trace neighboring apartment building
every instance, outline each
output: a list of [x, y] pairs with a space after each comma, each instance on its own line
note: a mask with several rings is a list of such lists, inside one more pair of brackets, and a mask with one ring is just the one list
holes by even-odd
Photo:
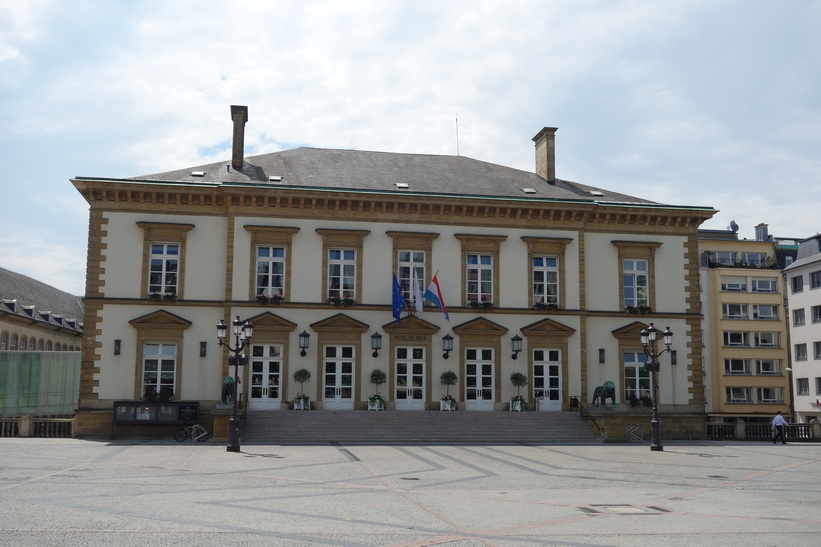
[[[389, 410], [438, 410], [441, 372], [456, 371], [459, 383], [450, 390], [462, 411], [505, 411], [517, 389], [508, 381], [512, 371], [527, 374], [526, 397], [530, 411], [569, 411], [572, 396], [589, 402], [596, 387], [613, 380], [619, 408], [610, 417], [631, 412], [624, 398], [651, 392], [639, 332], [650, 323], [673, 330], [678, 365], [662, 364], [660, 395], [661, 412], [682, 415], [676, 423], [703, 423], [704, 396], [699, 305], [697, 228], [716, 212], [708, 207], [671, 206], [555, 178], [555, 128], [545, 128], [535, 136], [536, 174], [462, 157], [303, 148], [242, 158], [247, 108], [233, 106], [234, 140], [231, 161], [126, 179], [79, 177], [71, 181], [90, 204], [86, 331], [79, 429], [84, 434], [108, 434], [113, 401], [159, 395], [198, 401], [206, 412], [219, 404], [222, 380], [229, 372], [227, 353], [216, 346], [215, 324], [239, 317], [255, 324], [249, 366], [242, 369], [241, 390], [249, 408], [274, 412], [289, 408], [302, 387], [291, 379], [294, 371], [307, 367], [313, 378], [303, 386], [316, 410], [364, 409], [375, 388], [367, 380], [376, 367], [389, 373], [382, 391]], [[414, 277], [421, 292], [437, 277], [449, 316], [428, 303], [421, 314], [393, 319], [392, 284], [395, 274], [404, 300], [412, 300]], [[452, 338], [453, 351], [443, 345]]]
[[817, 235], [800, 242], [796, 261], [784, 270], [787, 289], [791, 340], [794, 418], [797, 422], [806, 423], [821, 418], [821, 236]]
[[787, 414], [789, 410], [788, 353], [788, 336], [782, 278], [776, 252], [777, 243], [767, 232], [767, 224], [756, 226], [756, 240], [738, 240], [737, 227], [733, 224], [729, 230], [699, 230], [701, 258], [702, 307], [704, 330], [707, 411], [712, 422], [731, 422], [742, 417], [746, 422], [767, 421], [779, 410]]
[[32, 278], [0, 267], [0, 351], [80, 351], [82, 343], [83, 323], [83, 307], [81, 298], [62, 291]]

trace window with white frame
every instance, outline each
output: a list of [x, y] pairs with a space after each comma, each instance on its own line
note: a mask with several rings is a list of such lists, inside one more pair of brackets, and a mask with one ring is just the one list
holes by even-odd
[[791, 278], [790, 281], [793, 294], [794, 293], [799, 293], [803, 291], [803, 276], [799, 275]]
[[255, 296], [285, 296], [285, 255], [286, 251], [285, 247], [277, 246], [257, 245], [256, 275]]
[[648, 265], [648, 261], [641, 259], [627, 259], [623, 261], [623, 274], [624, 306], [649, 306]]
[[800, 344], [795, 344], [794, 349], [795, 361], [802, 361], [807, 360], [807, 347], [806, 343], [798, 343]]
[[753, 319], [760, 320], [778, 320], [778, 305], [753, 305]]
[[625, 352], [623, 357], [624, 359], [624, 381], [625, 399], [632, 397], [639, 399], [643, 396], [650, 397], [650, 392], [651, 388], [650, 381], [650, 372], [644, 369], [644, 365], [648, 358], [644, 352]]
[[761, 293], [778, 293], [777, 284], [777, 280], [772, 278], [752, 278], [752, 292]]
[[801, 309], [797, 309], [793, 310], [793, 326], [797, 327], [798, 326], [803, 326], [805, 323], [805, 311], [802, 307]]
[[8, 338], [8, 334], [7, 332], [4, 332], [0, 333], [0, 351], [5, 351], [7, 348]]
[[147, 399], [158, 397], [169, 398], [174, 396], [174, 392], [176, 369], [176, 344], [170, 343], [145, 343], [143, 347], [142, 370], [142, 396]]
[[534, 303], [555, 304], [559, 304], [559, 256], [532, 256], [533, 293]]
[[754, 332], [754, 347], [763, 347], [774, 348], [780, 346], [780, 336], [778, 332]]
[[745, 332], [735, 331], [726, 331], [723, 333], [724, 341], [724, 345], [727, 346], [744, 347], [749, 346], [749, 333]]
[[760, 404], [770, 404], [783, 403], [782, 387], [757, 387], [757, 402]]
[[797, 395], [809, 395], [809, 378], [796, 378], [797, 386]]
[[724, 359], [725, 367], [725, 375], [751, 375], [750, 364], [749, 359]]
[[412, 283], [414, 270], [416, 274], [417, 285], [421, 294], [425, 292], [426, 288], [424, 285], [425, 281], [425, 252], [420, 250], [398, 250], [397, 265], [398, 271], [397, 280], [400, 286], [404, 300], [409, 303], [413, 301]]
[[811, 311], [812, 319], [812, 323], [817, 323], [821, 322], [821, 306], [812, 306]]
[[328, 252], [328, 298], [351, 299], [356, 299], [356, 272], [357, 262], [355, 249], [344, 249], [330, 248]]
[[150, 253], [148, 283], [148, 294], [171, 295], [177, 295], [179, 263], [180, 245], [176, 243], [167, 243], [153, 242], [150, 247]]
[[11, 338], [10, 347], [9, 346], [10, 351], [15, 351], [17, 350], [18, 342], [18, 335], [16, 334], [12, 334]]
[[722, 265], [734, 265], [738, 262], [737, 257], [737, 253], [733, 251], [714, 251], [714, 261]]
[[770, 376], [775, 375], [781, 375], [781, 359], [760, 359], [756, 361], [756, 374], [761, 375], [766, 375]]
[[767, 261], [767, 257], [766, 253], [760, 252], [741, 252], [741, 262], [748, 265], [756, 266], [761, 267], [766, 265]]
[[821, 359], [821, 342], [817, 341], [813, 343], [814, 355], [814, 359], [816, 360]]
[[721, 276], [721, 290], [728, 292], [747, 292], [747, 280], [745, 277], [729, 276]]
[[493, 276], [494, 270], [493, 259], [493, 255], [489, 254], [476, 254], [470, 253], [466, 256], [467, 262], [466, 269], [467, 283], [466, 302], [494, 302], [493, 285]]
[[722, 304], [723, 316], [726, 319], [748, 319], [748, 304], [724, 303], [726, 304]]
[[726, 397], [728, 403], [752, 403], [752, 388], [748, 387], [726, 387]]
[[809, 278], [810, 276], [810, 288], [815, 289], [821, 287], [821, 270], [817, 271], [811, 272]]

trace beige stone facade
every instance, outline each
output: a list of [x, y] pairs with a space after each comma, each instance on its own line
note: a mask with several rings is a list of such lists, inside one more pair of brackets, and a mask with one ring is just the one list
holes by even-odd
[[[249, 365], [240, 370], [244, 402], [273, 413], [291, 408], [301, 386], [292, 381], [293, 371], [308, 368], [313, 378], [303, 387], [315, 410], [364, 410], [376, 388], [367, 381], [373, 368], [385, 370], [389, 381], [379, 388], [389, 410], [435, 410], [444, 391], [438, 376], [452, 369], [460, 380], [451, 390], [463, 411], [505, 411], [517, 389], [508, 380], [513, 371], [529, 377], [526, 396], [531, 411], [568, 411], [572, 396], [588, 402], [594, 389], [609, 379], [617, 383], [618, 413], [631, 412], [625, 402], [625, 352], [639, 354], [638, 331], [650, 323], [673, 329], [679, 364], [662, 373], [661, 409], [704, 420], [704, 394], [696, 236], [699, 225], [715, 212], [708, 208], [669, 206], [463, 158], [301, 149], [246, 159], [241, 168], [226, 163], [131, 179], [76, 178], [72, 182], [91, 206], [86, 316], [80, 430], [98, 434], [114, 401], [140, 399], [154, 378], [148, 371], [155, 361], [147, 350], [169, 351], [166, 390], [178, 400], [198, 400], [205, 412], [218, 406], [222, 379], [231, 373], [226, 352], [216, 345], [215, 324], [238, 317], [255, 325]], [[401, 273], [408, 256], [416, 257], [422, 293], [437, 273], [450, 318], [428, 302], [421, 314], [404, 310], [398, 323], [392, 314], [392, 277]], [[625, 312], [625, 266], [650, 268], [636, 279], [648, 279], [649, 311], [639, 315]], [[153, 254], [162, 247], [173, 250], [176, 277], [172, 294], [151, 296]], [[274, 282], [283, 302], [258, 302], [260, 273], [275, 262], [283, 275]], [[544, 258], [554, 279], [557, 305], [538, 310], [540, 264]], [[454, 336], [454, 350], [444, 358], [442, 336]], [[510, 338], [523, 337], [523, 351], [514, 358]], [[311, 335], [303, 357], [297, 341], [301, 332]], [[375, 352], [370, 342], [375, 333], [383, 336], [383, 347]], [[277, 261], [259, 258], [270, 251], [278, 255]], [[540, 161], [553, 161], [552, 153], [541, 152]], [[118, 356], [112, 350], [117, 339], [122, 346]]]

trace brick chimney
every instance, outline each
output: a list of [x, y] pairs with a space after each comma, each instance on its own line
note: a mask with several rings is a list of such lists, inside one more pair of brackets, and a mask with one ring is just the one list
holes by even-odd
[[231, 105], [231, 116], [233, 123], [233, 136], [232, 157], [231, 166], [236, 169], [241, 169], [243, 164], [244, 148], [244, 130], [245, 124], [248, 120], [248, 106], [243, 106]]
[[555, 132], [559, 129], [555, 127], [545, 127], [532, 139], [535, 143], [536, 174], [543, 178], [551, 184], [555, 183]]

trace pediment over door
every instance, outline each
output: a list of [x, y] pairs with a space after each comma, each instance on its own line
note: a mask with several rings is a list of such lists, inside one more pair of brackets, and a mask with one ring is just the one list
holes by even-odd
[[128, 321], [133, 327], [142, 329], [151, 328], [159, 328], [183, 330], [191, 326], [192, 322], [188, 320], [164, 310], [158, 310], [149, 314]]
[[410, 316], [402, 319], [401, 324], [394, 321], [382, 327], [387, 334], [394, 335], [398, 334], [407, 335], [432, 335], [438, 332], [440, 328], [433, 324], [414, 316]]
[[250, 318], [249, 319], [254, 326], [255, 330], [290, 332], [297, 328], [297, 324], [287, 320], [270, 312], [265, 312], [261, 314]]
[[524, 336], [538, 336], [569, 337], [576, 333], [576, 329], [575, 329], [551, 319], [545, 319], [522, 328], [521, 331]]
[[340, 313], [331, 317], [314, 323], [309, 326], [317, 332], [344, 332], [348, 333], [355, 332], [364, 332], [368, 330], [370, 326], [347, 315]]
[[510, 330], [498, 324], [483, 317], [480, 317], [454, 327], [453, 331], [460, 336], [479, 335], [486, 335], [496, 337], [502, 336]]
[[640, 335], [641, 331], [649, 327], [649, 325], [639, 321], [636, 321], [612, 331], [613, 336], [619, 339], [628, 340], [638, 342], [640, 339]]

